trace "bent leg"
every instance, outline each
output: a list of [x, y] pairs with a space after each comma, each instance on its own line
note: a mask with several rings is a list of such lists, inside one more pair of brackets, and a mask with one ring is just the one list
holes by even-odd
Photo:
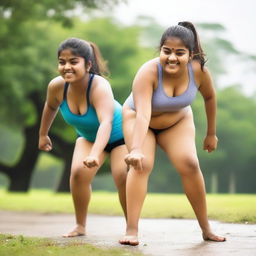
[[[143, 164], [143, 170], [137, 170], [130, 166], [126, 183], [127, 217], [127, 222], [126, 235], [119, 241], [121, 244], [138, 245], [138, 225], [142, 207], [147, 191], [148, 179], [153, 167], [155, 154], [156, 143], [154, 134], [149, 130], [146, 136], [142, 151], [144, 155]], [[135, 111], [129, 111], [124, 113], [124, 117], [123, 128], [125, 139], [126, 144], [129, 151], [131, 146], [133, 129], [135, 121]]]
[[185, 117], [172, 127], [157, 136], [157, 141], [161, 147], [166, 153], [168, 157], [171, 161], [181, 176], [183, 187], [186, 195], [188, 199], [191, 204], [197, 218], [200, 226], [202, 230], [204, 240], [221, 241], [225, 241], [225, 238], [214, 235], [211, 230], [207, 215], [206, 195], [205, 188], [204, 179], [200, 168], [196, 150], [195, 141], [195, 131], [192, 110]]
[[126, 198], [126, 186], [127, 170], [128, 172], [127, 166], [124, 160], [125, 156], [129, 153], [128, 152], [126, 145], [121, 145], [117, 147], [116, 147], [111, 151], [110, 156], [110, 160], [112, 175], [116, 186], [118, 191], [119, 199], [121, 205], [126, 219], [127, 220]]
[[72, 195], [75, 210], [76, 222], [76, 226], [74, 230], [63, 236], [66, 237], [70, 237], [77, 236], [85, 234], [86, 218], [88, 209], [88, 205], [90, 200], [91, 194], [91, 183], [97, 171], [100, 167], [104, 161], [105, 157], [105, 153], [102, 153], [100, 157], [100, 163], [99, 167], [92, 168], [88, 168], [84, 166], [83, 161], [84, 159], [89, 153], [93, 144], [81, 137], [77, 139], [73, 155], [72, 163], [71, 168], [70, 183], [70, 187]]

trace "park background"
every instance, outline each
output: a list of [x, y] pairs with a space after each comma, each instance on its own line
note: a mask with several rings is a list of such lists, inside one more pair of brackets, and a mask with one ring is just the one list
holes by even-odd
[[[254, 26], [256, 20], [254, 12], [256, 3], [250, 0], [240, 1], [169, 1], [165, 0], [152, 1], [140, 0], [116, 1], [72, 0], [68, 1], [46, 0], [37, 1], [27, 0], [0, 0], [0, 78], [0, 184], [1, 188], [11, 191], [27, 192], [31, 189], [47, 189], [60, 192], [69, 192], [69, 172], [74, 142], [76, 135], [72, 128], [65, 124], [60, 115], [57, 116], [50, 133], [54, 149], [49, 153], [40, 152], [37, 148], [40, 120], [48, 83], [57, 73], [57, 60], [56, 53], [59, 43], [68, 37], [79, 37], [96, 43], [100, 48], [103, 56], [107, 61], [111, 74], [109, 78], [116, 99], [122, 104], [130, 92], [133, 78], [138, 68], [147, 60], [156, 56], [158, 43], [161, 35], [168, 26], [177, 24], [178, 21], [187, 20], [194, 22], [197, 28], [208, 59], [207, 64], [213, 75], [218, 101], [217, 133], [219, 140], [218, 150], [210, 155], [201, 149], [206, 130], [206, 121], [203, 100], [199, 94], [192, 106], [194, 113], [197, 135], [197, 149], [208, 193], [256, 193], [256, 165], [256, 86], [255, 72], [256, 64], [256, 38]], [[149, 192], [160, 193], [182, 193], [180, 178], [161, 150], [158, 149], [153, 173], [150, 178]], [[115, 191], [109, 168], [109, 162], [107, 161], [94, 179], [93, 190]]]

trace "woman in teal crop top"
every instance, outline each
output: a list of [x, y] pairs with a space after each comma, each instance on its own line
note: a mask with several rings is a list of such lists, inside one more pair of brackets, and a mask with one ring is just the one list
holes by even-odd
[[138, 222], [144, 199], [146, 195], [148, 179], [153, 167], [155, 155], [156, 143], [160, 146], [180, 174], [185, 192], [193, 208], [202, 231], [203, 239], [219, 242], [225, 241], [224, 237], [215, 235], [211, 230], [207, 215], [206, 198], [204, 180], [200, 168], [195, 145], [195, 131], [192, 110], [190, 106], [198, 90], [204, 98], [208, 126], [207, 133], [204, 143], [204, 149], [209, 152], [214, 151], [217, 146], [216, 127], [216, 98], [209, 71], [204, 66], [205, 60], [194, 25], [189, 22], [181, 22], [177, 25], [169, 27], [162, 36], [159, 47], [160, 56], [147, 62], [140, 68], [135, 77], [133, 83], [132, 93], [123, 105], [123, 128], [125, 139], [129, 152], [125, 160], [130, 167], [127, 179], [127, 227], [125, 236], [119, 242], [123, 244], [135, 245], [139, 244], [138, 235]]
[[75, 210], [76, 222], [75, 228], [63, 237], [71, 237], [83, 235], [85, 234], [86, 221], [87, 211], [91, 193], [91, 183], [95, 175], [103, 163], [108, 153], [110, 154], [111, 162], [111, 170], [119, 195], [121, 205], [126, 217], [126, 197], [125, 188], [127, 172], [127, 167], [124, 161], [124, 157], [128, 152], [124, 143], [122, 128], [122, 108], [120, 104], [114, 100], [112, 91], [109, 82], [102, 76], [107, 70], [98, 48], [95, 44], [76, 38], [69, 38], [60, 44], [58, 51], [58, 70], [61, 76], [56, 77], [49, 83], [46, 100], [42, 116], [39, 134], [39, 149], [49, 152], [52, 148], [52, 144], [48, 134], [50, 128], [59, 108], [64, 119], [67, 123], [74, 127], [78, 135], [75, 145], [71, 169], [70, 184]]

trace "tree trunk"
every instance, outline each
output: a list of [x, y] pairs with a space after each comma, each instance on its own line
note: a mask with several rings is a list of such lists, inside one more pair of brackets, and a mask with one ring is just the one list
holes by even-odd
[[214, 172], [214, 173], [211, 174], [211, 190], [210, 188], [211, 193], [218, 193], [218, 174]]
[[37, 149], [38, 141], [38, 123], [34, 126], [26, 128], [24, 133], [25, 139], [25, 143], [23, 152], [21, 157], [18, 163], [13, 167], [9, 169], [9, 173], [6, 174], [9, 176], [10, 182], [8, 190], [10, 191], [14, 191], [27, 192], [29, 188], [30, 182], [34, 168], [38, 158], [39, 153]]
[[236, 193], [236, 177], [234, 173], [232, 172], [230, 172], [229, 179], [229, 193], [232, 194]]
[[71, 163], [72, 163], [73, 151], [74, 146], [73, 143], [70, 143], [65, 141], [61, 138], [55, 134], [50, 134], [50, 136], [55, 146], [54, 150], [51, 151], [52, 154], [64, 160], [64, 167], [60, 181], [57, 187], [56, 192], [68, 192], [70, 191], [69, 186], [69, 182]]
[[38, 132], [40, 123], [40, 119], [39, 117], [42, 110], [42, 103], [40, 99], [40, 96], [38, 92], [34, 92], [29, 95], [29, 98], [34, 104], [37, 116], [38, 117], [36, 123], [32, 126], [25, 127], [24, 132], [25, 139], [25, 143], [24, 148], [18, 163], [11, 167], [3, 165], [1, 165], [1, 171], [5, 173], [8, 177], [10, 181], [8, 191], [26, 192], [29, 190], [30, 182], [35, 165], [37, 161], [39, 155], [38, 146]]
[[70, 182], [69, 184], [70, 176], [70, 171], [72, 159], [72, 153], [69, 157], [68, 155], [67, 158], [65, 158], [64, 168], [58, 185], [56, 189], [56, 192], [69, 192], [70, 190]]

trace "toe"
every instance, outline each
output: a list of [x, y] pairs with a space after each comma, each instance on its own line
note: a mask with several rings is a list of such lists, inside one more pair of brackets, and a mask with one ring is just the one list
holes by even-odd
[[119, 243], [124, 245], [128, 245], [135, 246], [139, 244], [138, 237], [136, 236], [125, 236], [124, 238], [119, 240]]
[[64, 234], [63, 237], [67, 238], [80, 236], [84, 236], [85, 234], [86, 233], [76, 231], [76, 230], [73, 231], [67, 234]]
[[203, 239], [206, 241], [222, 242], [226, 241], [226, 238], [221, 236], [219, 236], [212, 234], [206, 234], [208, 235], [203, 234]]

